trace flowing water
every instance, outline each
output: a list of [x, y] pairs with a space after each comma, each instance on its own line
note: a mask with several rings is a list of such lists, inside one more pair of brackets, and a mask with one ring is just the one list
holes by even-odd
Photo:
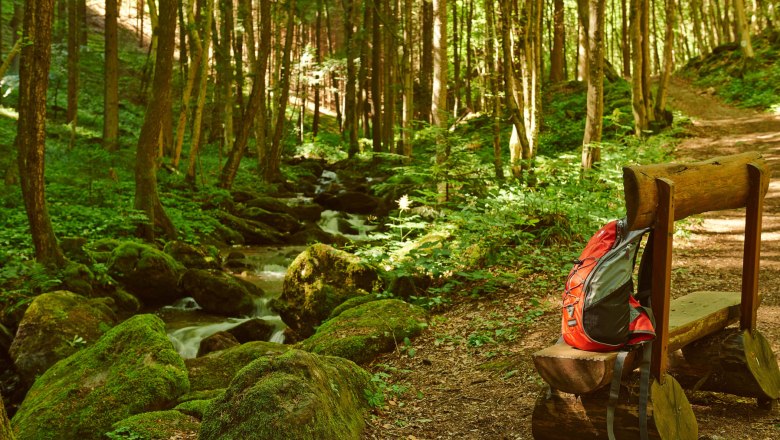
[[163, 307], [158, 313], [166, 323], [169, 338], [180, 355], [185, 359], [196, 357], [201, 340], [218, 332], [228, 330], [254, 318], [264, 319], [275, 328], [270, 341], [280, 343], [284, 341], [283, 331], [286, 327], [279, 316], [268, 307], [270, 301], [281, 294], [283, 280], [287, 269], [292, 261], [306, 247], [302, 246], [275, 246], [273, 247], [247, 247], [231, 248], [226, 251], [240, 251], [245, 255], [251, 269], [236, 275], [258, 285], [266, 294], [262, 297], [256, 299], [254, 312], [251, 316], [233, 317], [228, 318], [203, 312], [194, 299], [190, 297], [182, 299], [172, 305]]

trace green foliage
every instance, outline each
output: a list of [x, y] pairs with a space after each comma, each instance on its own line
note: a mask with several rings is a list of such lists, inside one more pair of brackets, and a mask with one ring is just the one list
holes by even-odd
[[364, 394], [370, 406], [374, 408], [384, 408], [390, 400], [397, 400], [404, 396], [409, 390], [409, 386], [405, 384], [396, 384], [391, 382], [392, 377], [389, 373], [383, 372], [376, 372], [371, 378], [370, 382], [373, 387], [364, 389]]
[[740, 50], [735, 47], [714, 52], [703, 59], [693, 59], [682, 72], [694, 81], [695, 85], [706, 88], [714, 88], [717, 95], [732, 103], [742, 107], [776, 111], [780, 108], [780, 65], [776, 62], [780, 54], [780, 38], [772, 37], [772, 30], [764, 34], [755, 36], [751, 39], [756, 57], [750, 61], [744, 61]]
[[144, 440], [143, 435], [138, 433], [129, 427], [120, 427], [105, 434], [108, 439], [113, 440]]

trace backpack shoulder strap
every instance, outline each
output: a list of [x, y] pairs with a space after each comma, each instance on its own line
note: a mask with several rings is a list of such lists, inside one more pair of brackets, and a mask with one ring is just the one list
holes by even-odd
[[638, 282], [637, 291], [635, 298], [639, 301], [641, 305], [649, 309], [651, 304], [650, 303], [652, 284], [652, 269], [653, 254], [654, 230], [651, 229], [640, 261], [638, 273]]

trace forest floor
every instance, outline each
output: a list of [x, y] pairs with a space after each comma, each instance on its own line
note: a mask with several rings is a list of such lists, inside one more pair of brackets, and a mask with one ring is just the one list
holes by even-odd
[[[429, 328], [413, 341], [414, 355], [410, 357], [408, 348], [380, 357], [370, 368], [373, 373], [379, 373], [391, 396], [388, 405], [371, 416], [363, 439], [531, 439], [531, 415], [543, 382], [534, 370], [530, 354], [556, 341], [560, 331], [557, 305], [563, 280], [521, 279], [512, 290], [471, 299], [458, 300], [440, 313], [434, 314]], [[687, 138], [676, 148], [675, 158], [681, 161], [700, 160], [716, 156], [754, 150], [762, 151], [772, 168], [772, 180], [765, 201], [761, 255], [760, 290], [762, 304], [758, 311], [759, 329], [770, 342], [775, 353], [780, 353], [780, 292], [774, 291], [780, 284], [780, 136], [780, 116], [732, 107], [678, 79], [670, 87], [670, 105], [692, 119]], [[703, 215], [686, 225], [688, 232], [676, 238], [673, 262], [672, 291], [681, 294], [701, 290], [739, 291], [741, 282], [744, 209]], [[757, 408], [755, 400], [708, 392], [689, 392], [688, 397], [697, 419], [700, 439], [719, 440], [780, 439], [780, 410], [764, 411]], [[537, 318], [540, 307], [549, 311]], [[538, 305], [528, 298], [534, 297], [542, 299]]]

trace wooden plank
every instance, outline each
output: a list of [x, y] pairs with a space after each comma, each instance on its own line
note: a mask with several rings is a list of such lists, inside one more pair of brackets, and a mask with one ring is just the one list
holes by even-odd
[[668, 352], [673, 352], [694, 341], [716, 332], [737, 321], [740, 315], [740, 303], [741, 297], [738, 292], [723, 292], [699, 291], [679, 298], [672, 301], [670, 307]]
[[[624, 167], [623, 172], [628, 224], [630, 230], [653, 226], [655, 222], [659, 199], [655, 182], [655, 178], [666, 178], [674, 182], [676, 187], [677, 207], [674, 215], [677, 220], [699, 213], [718, 210], [745, 207], [750, 187], [747, 164], [754, 163], [768, 175], [768, 167], [760, 153], [750, 152], [741, 154], [714, 158], [706, 161], [681, 164], [677, 163]], [[760, 189], [762, 195], [768, 191], [768, 179]]]
[[674, 220], [676, 208], [676, 190], [675, 183], [668, 179], [658, 178], [656, 182], [658, 198], [657, 219], [653, 232], [653, 251], [652, 266], [651, 303], [655, 321], [656, 338], [652, 347], [652, 352], [650, 372], [660, 383], [664, 380], [667, 364], [669, 321], [672, 252], [674, 228]]
[[750, 182], [750, 189], [746, 209], [746, 218], [744, 252], [743, 258], [742, 305], [740, 328], [744, 330], [756, 328], [758, 299], [758, 280], [762, 223], [763, 204], [764, 196], [763, 189], [768, 183], [768, 175], [759, 165], [752, 163], [747, 166]]
[[[592, 392], [603, 387], [610, 382], [616, 357], [616, 352], [591, 352], [575, 349], [562, 342], [533, 353], [534, 364], [541, 377], [554, 388], [568, 393], [581, 394]], [[672, 301], [670, 305], [669, 332], [669, 350], [674, 351], [691, 342], [716, 332], [737, 321], [740, 314], [740, 294], [736, 292], [695, 292]], [[637, 356], [632, 352], [627, 359], [627, 365], [632, 365]]]

